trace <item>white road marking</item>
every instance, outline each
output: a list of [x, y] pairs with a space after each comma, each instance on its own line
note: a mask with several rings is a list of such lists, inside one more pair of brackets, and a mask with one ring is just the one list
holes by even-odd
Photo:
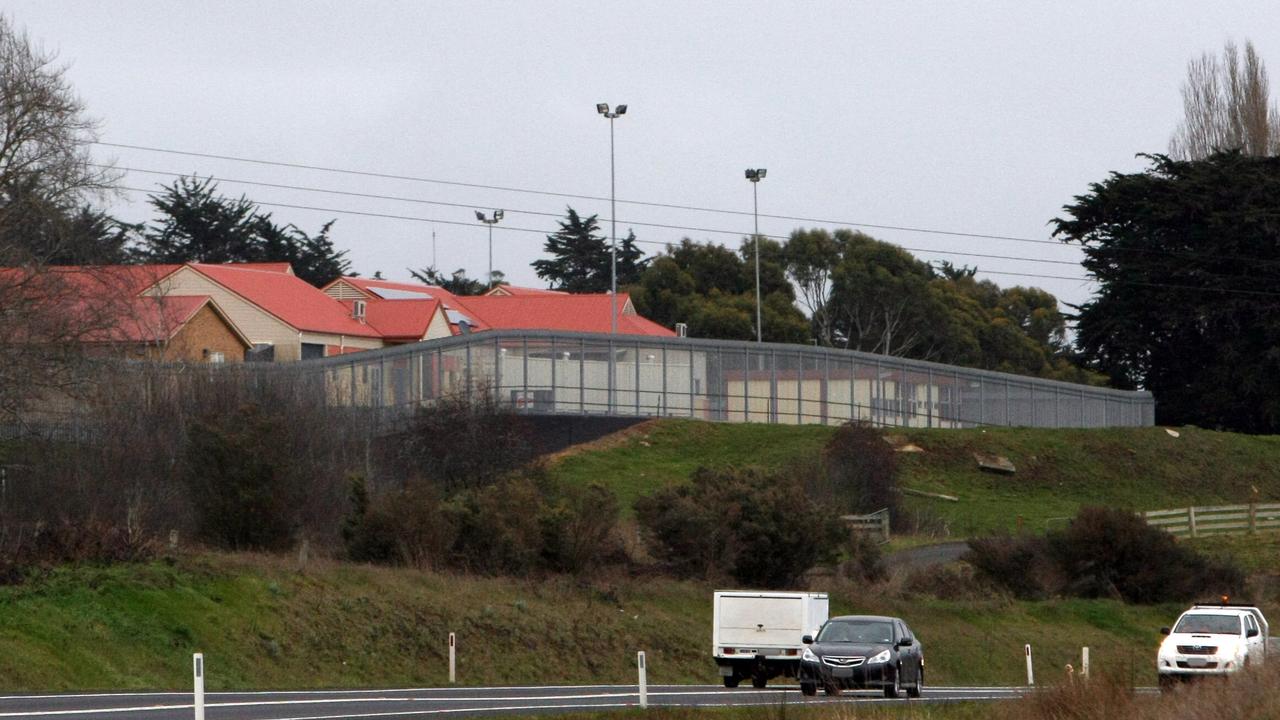
[[[637, 691], [570, 695], [540, 695], [505, 697], [481, 696], [421, 697], [337, 697], [206, 703], [206, 709], [217, 708], [352, 704], [361, 703], [438, 703], [545, 702], [639, 697]], [[0, 718], [23, 717], [47, 717], [96, 714], [140, 713], [190, 709], [194, 706], [189, 703], [122, 707], [88, 708], [0, 713]], [[749, 705], [772, 704], [792, 691], [784, 689], [728, 692], [718, 688], [704, 691], [692, 690], [650, 692], [652, 697], [674, 697], [707, 696], [723, 699], [736, 695], [744, 699], [768, 696], [769, 702], [714, 703], [710, 705]], [[324, 716], [336, 718], [429, 714], [502, 710], [506, 708], [482, 707], [444, 708], [427, 710]], [[1023, 692], [1023, 688], [945, 688], [938, 691], [966, 693], [967, 699], [1000, 699]], [[894, 699], [850, 695], [843, 701], [899, 701]], [[547, 706], [512, 706], [539, 710], [551, 707], [578, 707], [570, 702]], [[613, 707], [605, 703], [587, 703], [584, 707]], [[841, 702], [836, 697], [815, 702]], [[107, 694], [81, 697], [112, 697]], [[679, 706], [675, 702], [662, 705]]]

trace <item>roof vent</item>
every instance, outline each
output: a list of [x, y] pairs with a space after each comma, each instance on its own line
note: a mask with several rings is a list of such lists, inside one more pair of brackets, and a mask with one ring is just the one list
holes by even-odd
[[675, 331], [678, 337], [687, 337], [687, 323], [680, 322], [675, 324]]
[[357, 320], [364, 322], [366, 315], [366, 301], [362, 300], [354, 300], [352, 308], [352, 317]]

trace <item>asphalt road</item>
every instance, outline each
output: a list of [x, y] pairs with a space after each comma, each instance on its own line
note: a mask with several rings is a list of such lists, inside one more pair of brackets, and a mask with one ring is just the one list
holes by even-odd
[[[591, 686], [469, 687], [410, 689], [323, 691], [206, 693], [206, 720], [320, 720], [511, 715], [526, 715], [588, 711], [635, 707], [639, 704], [637, 686]], [[921, 700], [887, 699], [877, 692], [847, 692], [838, 697], [803, 698], [795, 685], [781, 685], [760, 690], [701, 685], [651, 685], [648, 689], [649, 706], [714, 706], [834, 703], [890, 703], [1012, 699], [1025, 692], [1025, 688], [955, 687], [927, 687]], [[190, 720], [193, 716], [191, 693], [104, 693], [90, 694], [0, 696], [0, 717], [60, 720]]]

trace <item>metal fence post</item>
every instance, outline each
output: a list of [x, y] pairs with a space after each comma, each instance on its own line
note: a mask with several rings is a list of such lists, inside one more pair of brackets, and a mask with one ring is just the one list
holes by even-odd
[[1191, 537], [1197, 537], [1197, 526], [1196, 515], [1194, 506], [1188, 506], [1188, 520]]

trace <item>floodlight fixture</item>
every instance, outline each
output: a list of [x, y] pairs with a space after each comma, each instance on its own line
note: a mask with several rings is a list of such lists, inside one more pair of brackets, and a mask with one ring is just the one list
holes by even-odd
[[479, 211], [475, 211], [475, 215], [478, 221], [484, 222], [486, 218], [483, 212]]
[[504, 216], [504, 212], [501, 208], [494, 211], [494, 216], [496, 220], [501, 220]]
[[595, 106], [599, 114], [604, 115], [609, 114], [609, 105], [606, 103], [599, 103]]
[[625, 114], [627, 109], [627, 104], [622, 104], [617, 106], [616, 111], [616, 116], [621, 116]]

